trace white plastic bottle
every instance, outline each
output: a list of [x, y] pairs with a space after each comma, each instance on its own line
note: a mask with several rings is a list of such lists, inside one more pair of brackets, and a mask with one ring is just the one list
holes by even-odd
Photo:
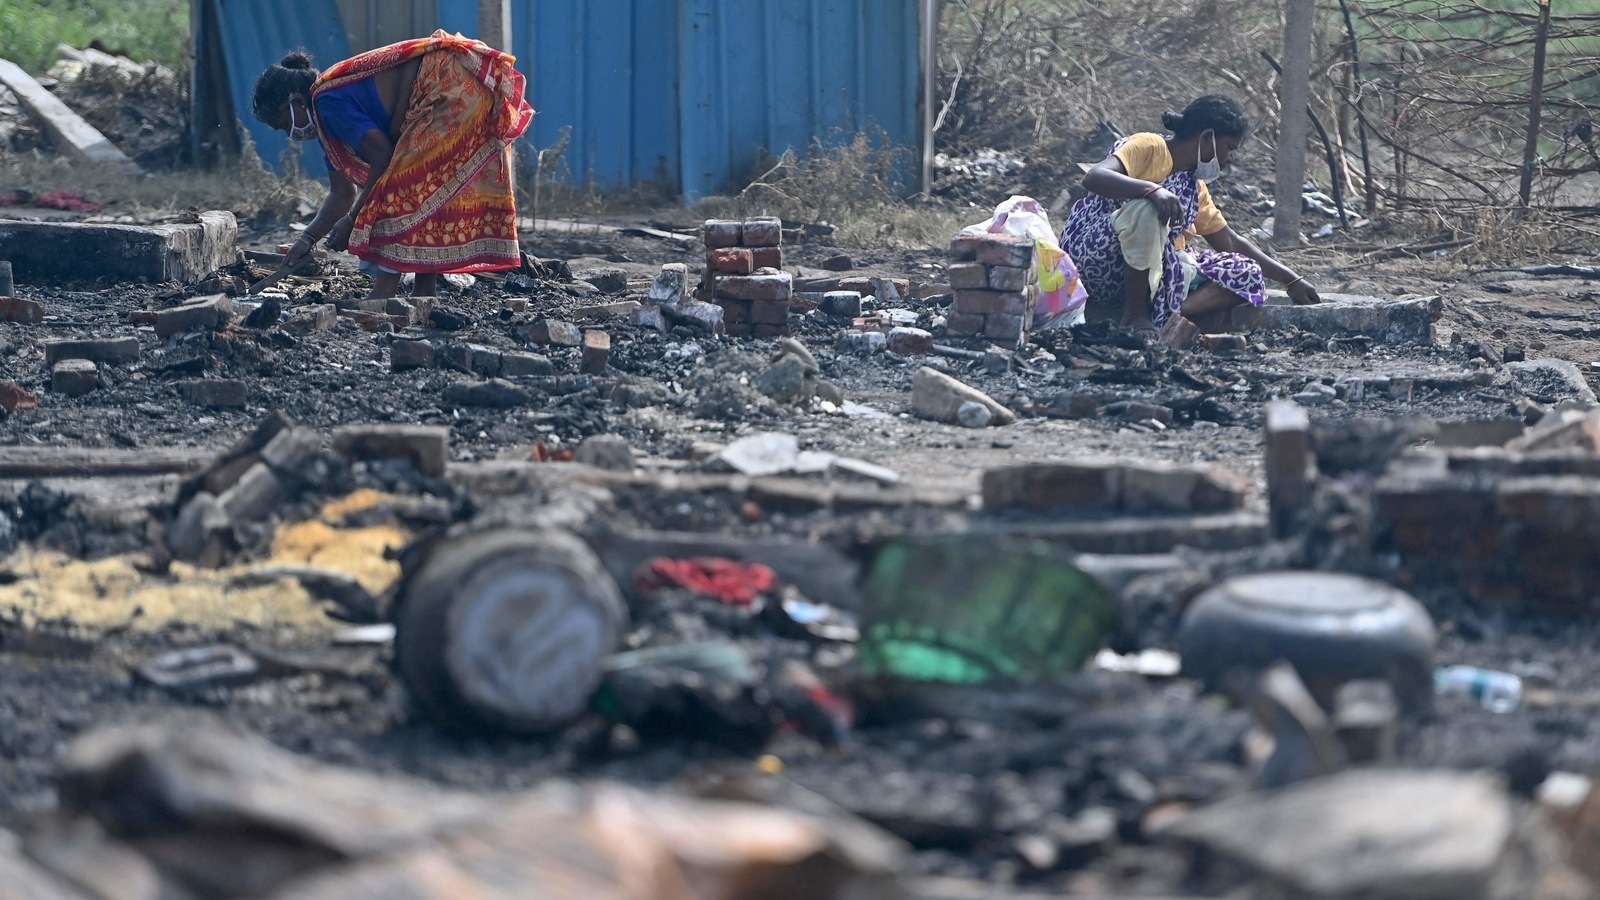
[[1437, 669], [1434, 676], [1436, 694], [1443, 696], [1467, 696], [1478, 700], [1485, 710], [1496, 713], [1510, 713], [1520, 706], [1522, 695], [1522, 679], [1514, 674], [1462, 665], [1456, 665]]

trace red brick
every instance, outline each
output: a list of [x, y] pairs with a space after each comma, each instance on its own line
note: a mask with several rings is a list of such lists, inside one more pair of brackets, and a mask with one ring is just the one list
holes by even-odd
[[948, 275], [950, 286], [953, 290], [986, 289], [989, 287], [988, 278], [988, 268], [976, 262], [954, 263], [948, 267]]
[[0, 382], [0, 409], [4, 409], [9, 412], [19, 409], [38, 409], [37, 397], [15, 382], [6, 382]]
[[765, 268], [782, 269], [783, 265], [783, 250], [779, 247], [762, 247], [751, 250], [755, 269]]
[[715, 286], [716, 295], [720, 298], [756, 301], [789, 301], [792, 296], [792, 278], [786, 274], [776, 275], [727, 276], [717, 278]]
[[977, 315], [991, 315], [1022, 316], [1027, 310], [1026, 296], [1019, 292], [1005, 292], [986, 290], [958, 290], [955, 295], [954, 309], [959, 312]]
[[763, 323], [759, 323], [753, 326], [753, 335], [758, 338], [772, 338], [785, 337], [790, 334], [790, 330], [787, 325], [783, 325]]
[[1181, 315], [1173, 315], [1166, 322], [1159, 334], [1158, 339], [1163, 345], [1176, 349], [1188, 349], [1194, 346], [1199, 336], [1199, 328], [1194, 322]]
[[780, 219], [766, 217], [747, 219], [743, 224], [743, 246], [753, 248], [771, 248], [780, 246], [782, 235]]
[[734, 221], [714, 220], [709, 220], [704, 223], [704, 241], [708, 250], [721, 248], [741, 246], [743, 240], [742, 233], [742, 223]]
[[742, 323], [729, 323], [725, 325], [725, 334], [730, 337], [748, 337], [752, 335], [753, 331], [753, 326], [747, 322]]
[[895, 327], [888, 332], [887, 343], [888, 348], [891, 352], [901, 355], [916, 355], [930, 352], [934, 342], [932, 334], [922, 329], [907, 327]]
[[754, 301], [751, 305], [751, 320], [757, 324], [787, 324], [790, 305], [788, 301]]
[[14, 297], [0, 297], [0, 321], [10, 322], [18, 324], [37, 324], [43, 321], [45, 310], [44, 304], [38, 302]]
[[947, 332], [953, 336], [964, 337], [974, 336], [983, 332], [986, 324], [984, 315], [953, 312], [948, 315], [946, 321]]
[[982, 476], [982, 491], [984, 506], [988, 509], [1016, 508], [1047, 509], [1062, 507], [1113, 509], [1117, 506], [1120, 490], [1121, 470], [1115, 463], [1057, 463], [1021, 465], [988, 470]]
[[953, 238], [950, 244], [948, 254], [950, 260], [960, 262], [976, 261], [977, 248], [981, 240], [980, 236], [962, 234]]
[[1026, 334], [1024, 317], [1019, 315], [992, 314], [986, 317], [985, 335], [996, 340], [1019, 341], [1023, 340]]
[[710, 251], [708, 255], [708, 266], [715, 272], [739, 275], [750, 275], [756, 267], [753, 251], [743, 248], [721, 248]]
[[585, 374], [599, 374], [607, 369], [611, 348], [611, 341], [608, 333], [596, 330], [584, 331], [580, 370]]
[[1003, 266], [987, 266], [986, 270], [987, 282], [986, 287], [992, 290], [1003, 291], [1015, 291], [1019, 292], [1025, 290], [1030, 282], [1031, 270], [1022, 268], [1015, 268]]
[[854, 292], [864, 296], [874, 296], [876, 290], [870, 278], [856, 277], [839, 279], [835, 290], [842, 292]]
[[977, 243], [974, 257], [977, 262], [992, 266], [1000, 266], [1021, 269], [1028, 269], [1033, 265], [1034, 255], [1034, 243], [1032, 239], [1013, 237], [1009, 235], [988, 235]]
[[752, 320], [752, 306], [750, 301], [746, 301], [727, 299], [719, 299], [717, 303], [724, 311], [724, 322], [728, 325], [748, 325]]

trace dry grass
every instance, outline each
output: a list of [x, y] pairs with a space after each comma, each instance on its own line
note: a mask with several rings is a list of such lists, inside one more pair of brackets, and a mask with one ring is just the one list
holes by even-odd
[[735, 196], [708, 198], [694, 205], [692, 212], [703, 218], [775, 215], [786, 219], [834, 225], [836, 242], [846, 245], [867, 248], [901, 249], [943, 245], [963, 224], [955, 212], [934, 204], [905, 199], [904, 173], [910, 170], [907, 153], [886, 148], [882, 135], [857, 134], [828, 143], [817, 142], [805, 158], [791, 151], [769, 162], [763, 173]]

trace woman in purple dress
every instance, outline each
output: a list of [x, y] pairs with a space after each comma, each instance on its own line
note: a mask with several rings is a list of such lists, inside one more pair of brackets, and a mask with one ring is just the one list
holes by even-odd
[[[1119, 141], [1110, 155], [1086, 173], [1083, 183], [1089, 194], [1075, 205], [1061, 236], [1061, 244], [1078, 266], [1091, 306], [1121, 308], [1121, 325], [1142, 328], [1161, 328], [1174, 313], [1189, 319], [1205, 331], [1225, 331], [1230, 310], [1245, 303], [1260, 305], [1265, 301], [1265, 277], [1284, 284], [1295, 304], [1319, 303], [1317, 291], [1305, 278], [1275, 260], [1230, 228], [1213, 203], [1206, 183], [1219, 177], [1248, 133], [1249, 120], [1235, 100], [1206, 95], [1192, 102], [1182, 114], [1167, 113], [1161, 117], [1171, 136], [1143, 132]], [[1188, 249], [1195, 237], [1203, 237], [1211, 249]], [[1134, 268], [1128, 258], [1146, 261], [1147, 268]]]

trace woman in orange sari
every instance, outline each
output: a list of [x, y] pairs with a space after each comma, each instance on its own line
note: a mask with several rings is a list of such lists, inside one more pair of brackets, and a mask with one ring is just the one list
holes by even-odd
[[400, 42], [355, 56], [318, 73], [307, 54], [294, 51], [259, 76], [252, 108], [257, 119], [299, 141], [319, 140], [327, 156], [331, 188], [319, 211], [285, 258], [292, 266], [326, 237], [330, 249], [348, 251], [379, 268], [371, 298], [395, 297], [403, 272], [416, 273], [415, 295], [434, 296], [439, 274], [501, 270], [520, 266], [513, 187], [511, 143], [525, 131], [534, 113], [524, 98], [525, 80], [513, 67], [514, 58], [475, 40], [437, 30], [431, 37]]

